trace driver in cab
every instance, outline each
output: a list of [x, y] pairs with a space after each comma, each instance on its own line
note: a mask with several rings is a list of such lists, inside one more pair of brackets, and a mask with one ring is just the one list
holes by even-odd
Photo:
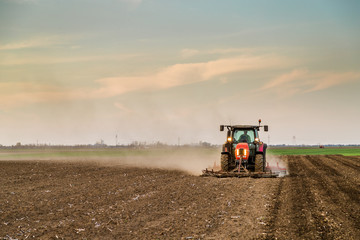
[[245, 132], [240, 136], [239, 141], [240, 142], [249, 143], [251, 142], [251, 138], [250, 137], [247, 133], [247, 131], [243, 131]]

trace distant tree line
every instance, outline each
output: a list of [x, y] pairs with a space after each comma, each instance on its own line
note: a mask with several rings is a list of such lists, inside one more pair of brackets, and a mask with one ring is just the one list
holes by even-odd
[[179, 147], [207, 147], [205, 148], [219, 147], [219, 145], [214, 145], [208, 142], [202, 141], [198, 143], [188, 144], [183, 144], [181, 145], [177, 144], [173, 145], [165, 143], [159, 141], [152, 143], [148, 143], [144, 141], [134, 141], [128, 144], [109, 145], [105, 144], [102, 139], [94, 144], [87, 144], [65, 145], [43, 144], [22, 144], [19, 142], [14, 145], [6, 146], [0, 144], [0, 149], [51, 149], [72, 148], [76, 149], [91, 148], [131, 148], [135, 149], [156, 148]]
[[[9, 146], [1, 145], [0, 143], [0, 149], [52, 149], [71, 148], [75, 149], [94, 148], [130, 148], [135, 149], [158, 148], [186, 147], [191, 147], [214, 148], [221, 147], [221, 143], [216, 145], [205, 141], [199, 141], [198, 143], [186, 144], [169, 144], [158, 141], [153, 143], [148, 143], [144, 141], [134, 141], [128, 144], [109, 145], [105, 144], [103, 140], [99, 141], [94, 144], [87, 144], [65, 145], [41, 144], [26, 144], [24, 145], [19, 142], [14, 145]], [[326, 144], [322, 145], [318, 144], [314, 145], [297, 144], [299, 145], [283, 144], [273, 144], [268, 147], [281, 148], [286, 148], [307, 147], [311, 148], [312, 147], [345, 147], [360, 147], [360, 144]]]

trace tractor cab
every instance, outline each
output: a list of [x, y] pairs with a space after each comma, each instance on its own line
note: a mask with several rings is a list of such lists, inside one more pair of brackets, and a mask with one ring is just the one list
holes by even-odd
[[234, 144], [242, 142], [245, 143], [249, 143], [247, 144], [254, 142], [255, 138], [258, 138], [258, 134], [256, 130], [257, 129], [234, 129], [233, 134], [233, 142]]

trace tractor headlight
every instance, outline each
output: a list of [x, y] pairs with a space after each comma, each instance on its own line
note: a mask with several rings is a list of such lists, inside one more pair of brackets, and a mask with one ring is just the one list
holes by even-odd
[[255, 138], [254, 142], [257, 143], [260, 141], [259, 138]]
[[231, 142], [232, 140], [231, 136], [230, 138], [229, 136], [227, 139], [228, 142]]

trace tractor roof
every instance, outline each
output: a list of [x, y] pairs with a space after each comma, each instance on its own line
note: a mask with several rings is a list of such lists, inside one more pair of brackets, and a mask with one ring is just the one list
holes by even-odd
[[236, 129], [253, 129], [257, 128], [258, 130], [259, 126], [257, 125], [232, 125], [231, 128]]

